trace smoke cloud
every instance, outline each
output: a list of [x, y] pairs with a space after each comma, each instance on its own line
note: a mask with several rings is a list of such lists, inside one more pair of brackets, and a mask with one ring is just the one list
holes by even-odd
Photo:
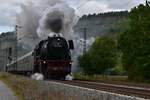
[[[50, 30], [56, 33], [60, 33], [62, 29], [63, 26], [62, 19], [58, 17], [48, 16], [47, 15], [47, 19], [45, 21], [45, 26], [43, 26], [47, 29], [51, 29]], [[52, 19], [49, 19], [50, 18]]]
[[75, 24], [76, 24], [78, 19], [73, 8], [70, 8], [67, 4], [63, 3], [58, 4], [54, 5], [56, 6], [50, 7], [46, 10], [45, 10], [44, 14], [40, 20], [39, 22], [39, 26], [37, 32], [40, 37], [45, 37], [50, 33], [52, 32], [59, 33], [59, 32], [62, 33], [65, 38], [70, 39], [72, 38], [73, 34], [73, 29], [72, 29]]
[[33, 0], [21, 6], [22, 11], [21, 12], [17, 17], [17, 24], [23, 28], [19, 29], [18, 36], [19, 40], [30, 47], [31, 49], [32, 50], [38, 42], [39, 41], [42, 39], [48, 38], [47, 37], [48, 35], [53, 32], [56, 33], [62, 33], [65, 38], [67, 39], [71, 39], [73, 35], [73, 26], [77, 23], [78, 19], [73, 8], [69, 7], [63, 0], [41, 0]]

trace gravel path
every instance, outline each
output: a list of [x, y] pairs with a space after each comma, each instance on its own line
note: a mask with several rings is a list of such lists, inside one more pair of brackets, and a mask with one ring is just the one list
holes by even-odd
[[15, 97], [12, 91], [10, 91], [12, 90], [8, 88], [7, 85], [5, 85], [1, 80], [0, 83], [0, 100], [17, 100], [17, 99], [16, 95]]

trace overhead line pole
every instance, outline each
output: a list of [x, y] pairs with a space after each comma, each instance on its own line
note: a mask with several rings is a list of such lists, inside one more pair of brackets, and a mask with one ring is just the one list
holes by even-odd
[[[85, 26], [83, 29], [83, 36], [84, 34], [83, 39], [84, 37], [83, 46], [83, 54], [87, 53], [86, 52], [86, 46], [87, 34], [87, 28]], [[88, 3], [88, 1], [91, 1], [89, 0], [87, 1], [86, 0], [83, 4], [79, 5], [80, 6], [76, 8], [79, 9], [83, 6]], [[78, 17], [79, 17], [79, 16], [78, 15]]]
[[[17, 38], [18, 32], [18, 28], [21, 28], [21, 26], [16, 25], [15, 27], [16, 39], [16, 47], [15, 51], [16, 50], [15, 60], [16, 62], [18, 58], [18, 36]], [[15, 67], [14, 69], [17, 70], [18, 64], [17, 66], [17, 61]]]
[[[16, 48], [15, 46], [16, 50], [15, 48], [16, 51], [15, 60], [16, 62], [18, 58], [18, 45], [17, 47], [18, 43], [17, 36], [18, 29], [18, 25], [16, 25], [15, 28], [16, 42]], [[14, 70], [17, 70], [17, 61], [16, 64]]]

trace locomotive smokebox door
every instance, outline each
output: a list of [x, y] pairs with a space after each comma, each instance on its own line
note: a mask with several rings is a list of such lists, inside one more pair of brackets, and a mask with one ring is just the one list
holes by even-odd
[[74, 45], [73, 40], [69, 40], [68, 43], [69, 41], [69, 49], [73, 50], [74, 49]]

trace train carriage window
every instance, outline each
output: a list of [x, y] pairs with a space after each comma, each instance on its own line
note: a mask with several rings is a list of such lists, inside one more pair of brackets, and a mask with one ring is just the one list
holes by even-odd
[[12, 48], [10, 46], [9, 51], [9, 56], [12, 56]]

